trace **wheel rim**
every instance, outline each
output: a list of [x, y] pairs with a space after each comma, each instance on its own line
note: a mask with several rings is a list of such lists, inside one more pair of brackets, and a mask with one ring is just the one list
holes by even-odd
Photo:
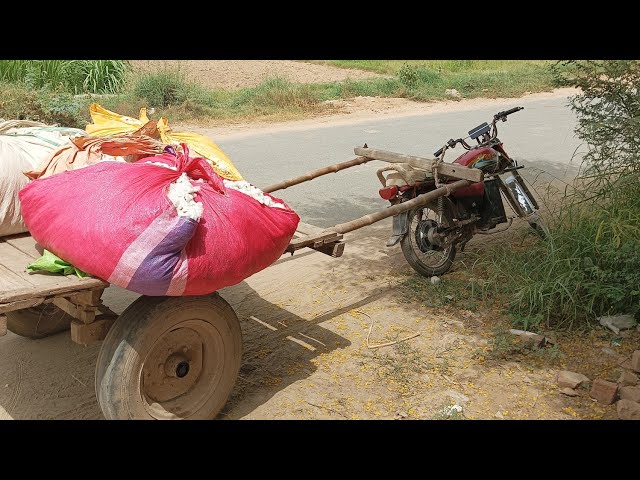
[[222, 336], [216, 327], [203, 319], [191, 319], [176, 324], [159, 336], [144, 360], [140, 373], [140, 392], [145, 409], [153, 418], [160, 419], [186, 418], [199, 410], [213, 395], [221, 377], [224, 365], [224, 346]]
[[424, 244], [428, 242], [421, 236], [425, 235], [422, 222], [429, 222], [435, 224], [447, 225], [445, 218], [439, 219], [435, 211], [426, 208], [416, 212], [411, 218], [408, 234], [410, 238], [411, 246], [418, 260], [426, 267], [434, 269], [439, 267], [448, 261], [452, 245], [450, 244], [445, 245], [444, 248], [437, 250], [430, 250], [424, 251]]

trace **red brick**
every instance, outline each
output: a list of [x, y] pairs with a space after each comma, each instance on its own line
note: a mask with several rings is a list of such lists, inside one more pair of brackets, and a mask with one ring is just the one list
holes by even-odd
[[629, 400], [640, 403], [640, 386], [625, 386], [620, 388], [620, 398], [623, 399]]
[[633, 386], [637, 385], [638, 381], [637, 376], [633, 373], [627, 370], [623, 370], [617, 382], [621, 387], [628, 386]]
[[630, 400], [622, 399], [617, 402], [616, 407], [619, 418], [623, 420], [640, 420], [640, 404], [636, 402]]
[[581, 385], [590, 382], [589, 378], [582, 374], [569, 371], [560, 371], [557, 376], [557, 382], [560, 388], [569, 388], [574, 389]]
[[640, 350], [635, 350], [637, 351], [634, 351], [632, 356], [631, 365], [632, 370], [633, 370], [640, 373]]
[[598, 401], [598, 402], [609, 405], [614, 403], [616, 399], [618, 387], [616, 383], [611, 382], [600, 379], [595, 379], [590, 392], [590, 396]]

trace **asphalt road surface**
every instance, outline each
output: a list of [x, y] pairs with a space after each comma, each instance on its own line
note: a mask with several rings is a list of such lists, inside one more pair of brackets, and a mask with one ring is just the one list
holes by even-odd
[[[574, 136], [576, 120], [568, 106], [566, 96], [542, 99], [522, 99], [506, 100], [498, 106], [485, 107], [470, 111], [425, 114], [395, 118], [384, 118], [347, 124], [283, 131], [216, 139], [221, 148], [227, 153], [248, 181], [260, 187], [300, 175], [308, 171], [354, 158], [353, 148], [367, 143], [368, 147], [415, 155], [432, 154], [450, 138], [465, 137], [469, 130], [485, 121], [489, 122], [497, 111], [523, 105], [525, 109], [510, 116], [507, 122], [499, 124], [499, 136], [509, 154], [527, 167], [520, 172], [531, 178], [543, 171], [558, 177], [566, 177], [574, 174], [580, 160], [575, 150], [581, 151], [581, 141]], [[325, 227], [349, 220], [385, 207], [389, 204], [378, 196], [379, 182], [374, 172], [382, 166], [382, 162], [371, 163], [326, 176], [276, 193], [293, 207], [305, 222]], [[450, 162], [463, 152], [461, 147], [448, 151], [444, 161]]]

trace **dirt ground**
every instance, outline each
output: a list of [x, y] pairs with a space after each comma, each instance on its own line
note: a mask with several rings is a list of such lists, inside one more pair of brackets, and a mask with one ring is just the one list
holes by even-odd
[[[640, 334], [635, 333], [612, 346], [611, 335], [596, 330], [590, 337], [559, 337], [558, 348], [565, 356], [559, 362], [516, 355], [501, 359], [490, 356], [495, 327], [504, 323], [499, 313], [452, 306], [431, 307], [431, 299], [407, 297], [407, 287], [417, 278], [404, 259], [399, 247], [386, 248], [384, 244], [391, 229], [389, 220], [344, 236], [348, 242], [343, 258], [334, 259], [313, 251], [284, 256], [271, 267], [220, 293], [239, 315], [244, 339], [244, 355], [238, 381], [219, 419], [418, 419], [451, 418], [486, 419], [542, 419], [615, 418], [615, 407], [594, 403], [583, 390], [575, 399], [560, 394], [554, 378], [561, 368], [575, 369], [589, 376], [615, 380], [634, 345], [638, 345]], [[100, 344], [85, 347], [72, 343], [67, 332], [39, 340], [30, 340], [8, 333], [0, 342], [0, 419], [103, 419], [94, 394], [94, 368]], [[387, 99], [389, 108], [380, 109], [373, 100], [355, 99], [341, 115], [278, 126], [256, 125], [252, 128], [294, 128], [307, 122], [347, 121], [374, 113], [405, 115], [431, 108], [475, 108], [484, 101], [444, 102], [433, 105]], [[120, 314], [138, 295], [112, 286], [104, 295], [105, 304]], [[258, 82], [268, 65], [253, 70], [253, 77], [238, 72], [235, 80], [225, 80], [234, 88], [248, 81]], [[444, 285], [464, 268], [464, 253], [455, 262], [454, 273], [442, 279]], [[250, 127], [234, 126], [219, 129], [218, 134], [243, 133]], [[288, 61], [313, 78], [313, 66]], [[412, 339], [376, 349], [369, 346], [408, 337]], [[443, 409], [456, 405], [463, 409], [449, 417]], [[204, 64], [200, 66], [203, 78], [213, 78]], [[475, 239], [467, 247], [471, 253], [483, 239]], [[355, 72], [321, 67], [350, 75]], [[358, 101], [366, 107], [358, 111]], [[187, 62], [195, 68], [199, 63]], [[461, 296], [453, 290], [452, 297]]]
[[[384, 117], [388, 119], [430, 113], [444, 113], [452, 111], [469, 111], [486, 107], [493, 106], [500, 108], [504, 105], [505, 98], [495, 98], [491, 99], [479, 98], [459, 100], [448, 100], [425, 103], [417, 102], [403, 98], [366, 97], [361, 96], [345, 100], [330, 100], [332, 108], [325, 112], [310, 115], [308, 119], [279, 122], [255, 121], [248, 123], [227, 123], [220, 125], [207, 125], [205, 121], [198, 124], [178, 123], [173, 127], [177, 130], [182, 129], [197, 132], [215, 139], [221, 136], [234, 137], [268, 132], [289, 131], [296, 129], [306, 129], [322, 125], [329, 125], [333, 126], [348, 124], [361, 120]], [[549, 92], [543, 92], [526, 94], [518, 99], [521, 104], [547, 98], [566, 97], [578, 93], [578, 89], [568, 88], [559, 88]]]
[[177, 69], [184, 73], [188, 78], [206, 87], [214, 89], [226, 89], [230, 90], [256, 86], [269, 77], [283, 77], [295, 83], [318, 83], [338, 81], [349, 79], [356, 80], [379, 77], [382, 75], [371, 72], [352, 69], [343, 69], [326, 65], [321, 65], [289, 60], [138, 60], [130, 62], [135, 71], [147, 72], [168, 69]]
[[[560, 394], [555, 381], [556, 372], [564, 367], [614, 380], [640, 334], [624, 340], [622, 346], [612, 348], [607, 333], [596, 333], [588, 338], [559, 340], [560, 351], [571, 353], [558, 363], [524, 357], [495, 359], [489, 356], [496, 326], [502, 322], [499, 315], [457, 307], [430, 307], [430, 299], [416, 300], [406, 296], [407, 287], [416, 277], [403, 258], [399, 247], [383, 247], [391, 226], [386, 221], [346, 236], [348, 242], [343, 258], [334, 259], [313, 251], [284, 256], [275, 264], [238, 285], [221, 290], [221, 295], [233, 306], [240, 319], [244, 340], [243, 364], [234, 390], [219, 419], [431, 419], [448, 418], [443, 409], [458, 404], [464, 411], [453, 416], [471, 419], [540, 419], [615, 418], [615, 407], [594, 403], [583, 390], [578, 398], [570, 398]], [[9, 334], [0, 340], [0, 419], [102, 419], [94, 394], [94, 368], [99, 345], [85, 347], [72, 343], [66, 332], [42, 340], [30, 340]], [[112, 286], [105, 294], [105, 303], [119, 314], [137, 295]], [[420, 334], [400, 344], [374, 349], [367, 346], [401, 339], [416, 333]], [[457, 260], [451, 279], [464, 268], [464, 253]], [[480, 240], [473, 240], [468, 248], [472, 251]]]

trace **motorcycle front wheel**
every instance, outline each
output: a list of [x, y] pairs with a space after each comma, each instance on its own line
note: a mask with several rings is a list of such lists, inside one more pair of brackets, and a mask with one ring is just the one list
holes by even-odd
[[435, 210], [435, 205], [430, 205], [413, 210], [408, 213], [408, 231], [401, 241], [401, 248], [406, 260], [415, 271], [426, 277], [442, 275], [450, 270], [457, 251], [453, 244], [448, 244], [444, 246], [437, 246], [430, 243], [428, 237], [429, 229], [438, 226], [448, 227], [453, 225], [452, 217], [447, 208], [444, 208], [440, 217]]
[[537, 213], [528, 219], [528, 223], [535, 233], [543, 240], [549, 239], [550, 233], [545, 221], [544, 222], [543, 218]]

